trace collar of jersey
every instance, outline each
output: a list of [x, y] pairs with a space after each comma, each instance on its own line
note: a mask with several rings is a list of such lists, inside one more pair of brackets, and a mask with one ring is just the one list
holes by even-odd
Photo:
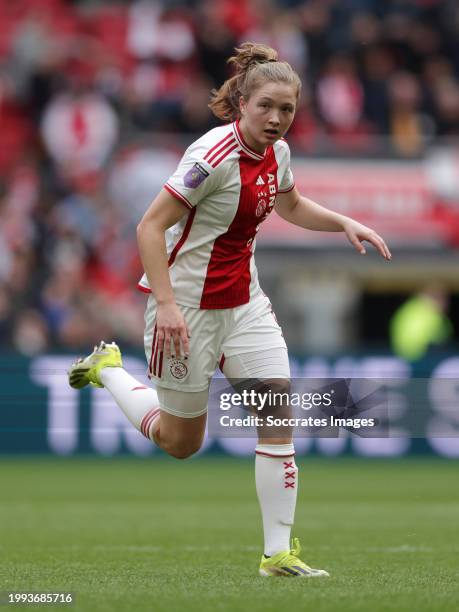
[[233, 129], [235, 137], [239, 145], [244, 152], [251, 157], [258, 160], [263, 160], [266, 154], [261, 154], [257, 152], [248, 145], [245, 141], [239, 126], [239, 119], [233, 123]]

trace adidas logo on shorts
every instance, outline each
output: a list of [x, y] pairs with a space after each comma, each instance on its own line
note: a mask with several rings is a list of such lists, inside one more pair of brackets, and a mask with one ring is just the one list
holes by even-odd
[[256, 185], [264, 185], [265, 183], [262, 178], [261, 175], [259, 175], [257, 181], [256, 180]]

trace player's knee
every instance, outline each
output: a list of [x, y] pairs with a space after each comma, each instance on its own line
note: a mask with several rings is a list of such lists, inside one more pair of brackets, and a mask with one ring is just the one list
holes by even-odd
[[173, 444], [167, 449], [168, 454], [178, 459], [185, 459], [190, 457], [197, 452], [201, 447], [201, 442], [195, 441], [187, 441], [184, 442]]
[[195, 448], [185, 447], [175, 447], [169, 450], [169, 454], [174, 457], [174, 458], [183, 460], [189, 458], [199, 450], [199, 448], [193, 449]]

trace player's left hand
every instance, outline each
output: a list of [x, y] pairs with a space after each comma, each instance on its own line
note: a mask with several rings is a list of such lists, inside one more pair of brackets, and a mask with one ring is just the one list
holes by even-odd
[[343, 223], [343, 229], [348, 239], [360, 254], [365, 255], [366, 251], [362, 241], [367, 241], [374, 245], [377, 250], [387, 261], [391, 260], [392, 256], [385, 242], [382, 237], [378, 235], [375, 231], [352, 219], [349, 219]]

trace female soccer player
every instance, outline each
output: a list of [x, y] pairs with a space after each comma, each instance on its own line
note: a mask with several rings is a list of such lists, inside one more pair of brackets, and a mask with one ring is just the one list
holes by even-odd
[[[72, 365], [69, 372], [69, 384], [76, 389], [89, 384], [107, 388], [133, 425], [166, 452], [177, 458], [187, 458], [200, 448], [205, 431], [209, 384], [218, 364], [228, 379], [265, 381], [267, 389], [271, 381], [284, 381], [287, 388], [290, 374], [287, 348], [268, 299], [259, 286], [253, 255], [257, 230], [273, 209], [288, 222], [310, 230], [343, 232], [359, 252], [365, 254], [363, 240], [372, 243], [383, 257], [389, 260], [391, 255], [383, 239], [370, 229], [351, 219], [326, 209], [301, 195], [295, 187], [291, 170], [289, 147], [283, 137], [293, 121], [301, 87], [300, 79], [288, 63], [279, 61], [276, 51], [264, 45], [245, 43], [229, 61], [235, 68], [235, 74], [214, 93], [209, 107], [225, 124], [206, 133], [187, 149], [177, 169], [154, 200], [138, 226], [138, 243], [145, 272], [138, 287], [149, 295], [146, 312], [145, 345], [149, 376], [155, 383], [156, 391], [141, 384], [123, 369], [119, 349], [115, 344], [101, 343], [92, 354]], [[256, 487], [261, 510], [265, 544], [259, 572], [263, 576], [328, 576], [327, 571], [313, 569], [299, 559], [299, 542], [290, 547], [290, 535], [296, 505], [298, 472], [290, 433], [272, 439], [259, 434], [255, 460]]]

